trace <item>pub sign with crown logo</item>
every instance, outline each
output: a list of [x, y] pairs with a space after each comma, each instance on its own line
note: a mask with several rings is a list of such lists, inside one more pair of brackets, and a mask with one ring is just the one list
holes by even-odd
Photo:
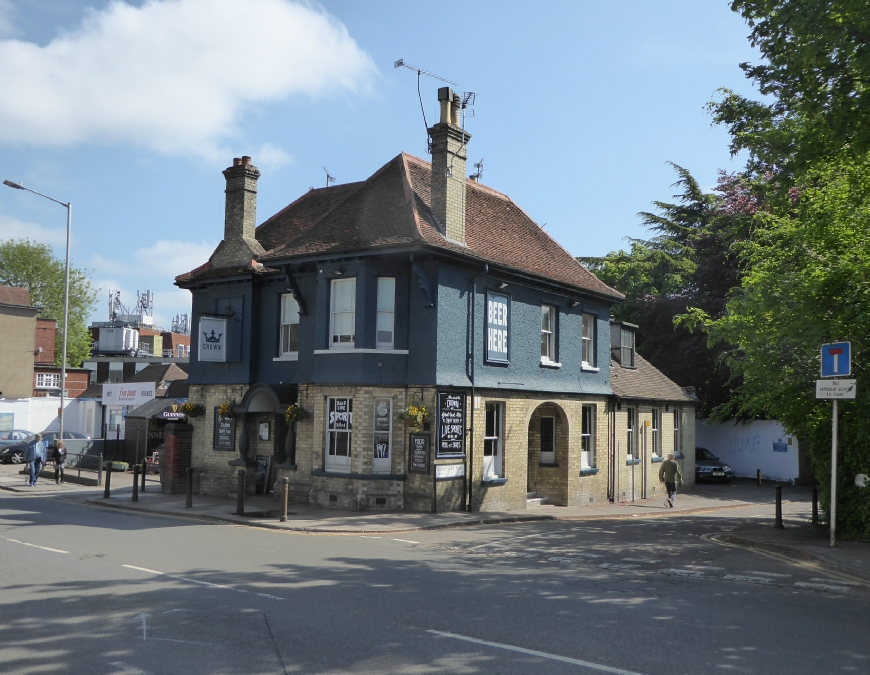
[[227, 334], [226, 318], [206, 317], [202, 316], [200, 320], [198, 335], [199, 346], [198, 355], [198, 361], [227, 362], [226, 338]]

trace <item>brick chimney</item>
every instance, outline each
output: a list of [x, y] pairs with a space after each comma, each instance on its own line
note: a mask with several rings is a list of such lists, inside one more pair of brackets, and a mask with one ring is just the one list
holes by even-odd
[[224, 238], [211, 258], [212, 265], [216, 267], [225, 267], [247, 265], [265, 251], [255, 238], [257, 182], [261, 172], [251, 162], [251, 157], [244, 156], [240, 158], [234, 158], [232, 166], [223, 171], [226, 182], [226, 194]]
[[449, 240], [465, 245], [466, 166], [467, 152], [467, 143], [471, 136], [460, 128], [460, 98], [449, 86], [438, 89], [438, 99], [440, 103], [440, 121], [428, 130], [432, 141], [431, 208], [444, 233]]

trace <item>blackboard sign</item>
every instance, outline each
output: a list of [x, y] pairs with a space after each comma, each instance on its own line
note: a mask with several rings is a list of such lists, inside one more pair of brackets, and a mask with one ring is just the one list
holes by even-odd
[[373, 443], [373, 457], [376, 459], [389, 459], [390, 455], [391, 405], [391, 399], [375, 399], [375, 409]]
[[409, 456], [408, 471], [411, 473], [416, 473], [429, 474], [430, 445], [430, 437], [428, 434], [414, 433], [409, 434]]
[[437, 396], [438, 406], [438, 432], [437, 457], [452, 457], [463, 456], [465, 451], [465, 416], [466, 396], [465, 392], [439, 392]]
[[219, 450], [227, 450], [232, 451], [235, 447], [235, 418], [223, 418], [218, 413], [217, 406], [214, 410], [214, 449]]
[[272, 455], [256, 455], [255, 482], [255, 489], [257, 494], [264, 494], [268, 492], [270, 487], [270, 478]]
[[510, 307], [510, 297], [500, 293], [486, 292], [485, 333], [485, 360], [489, 362], [505, 364], [509, 362]]

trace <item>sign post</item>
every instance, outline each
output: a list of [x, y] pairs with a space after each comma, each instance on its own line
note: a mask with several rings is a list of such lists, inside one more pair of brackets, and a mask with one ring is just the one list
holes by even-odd
[[[817, 380], [816, 387], [816, 399], [833, 399], [832, 422], [832, 457], [831, 480], [830, 515], [830, 547], [836, 547], [836, 490], [837, 468], [838, 432], [838, 399], [854, 399], [856, 391], [856, 380], [834, 380]], [[851, 344], [847, 342], [822, 344], [821, 357], [821, 378], [827, 378], [849, 376], [851, 372]]]

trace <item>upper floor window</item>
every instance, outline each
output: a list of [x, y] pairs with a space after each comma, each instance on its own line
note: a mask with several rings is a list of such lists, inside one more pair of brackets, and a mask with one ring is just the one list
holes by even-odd
[[298, 303], [292, 294], [283, 294], [281, 297], [281, 321], [280, 344], [280, 356], [292, 356], [298, 354], [299, 344], [299, 307]]
[[36, 373], [36, 388], [59, 388], [60, 384], [60, 374], [54, 373]]
[[596, 316], [589, 314], [583, 314], [582, 319], [582, 358], [583, 366], [594, 367], [596, 362], [595, 355], [595, 326]]
[[330, 332], [330, 348], [337, 349], [353, 349], [355, 340], [355, 300], [356, 278], [349, 279], [336, 279], [331, 281]]
[[395, 278], [389, 277], [378, 277], [377, 294], [376, 348], [392, 349], [394, 345], [394, 321], [395, 299]]
[[617, 322], [611, 322], [611, 357], [617, 362], [624, 367], [635, 367], [635, 334], [634, 330], [638, 326]]
[[555, 343], [556, 317], [556, 311], [555, 307], [547, 305], [542, 305], [541, 344], [541, 360], [545, 362], [556, 362]]

